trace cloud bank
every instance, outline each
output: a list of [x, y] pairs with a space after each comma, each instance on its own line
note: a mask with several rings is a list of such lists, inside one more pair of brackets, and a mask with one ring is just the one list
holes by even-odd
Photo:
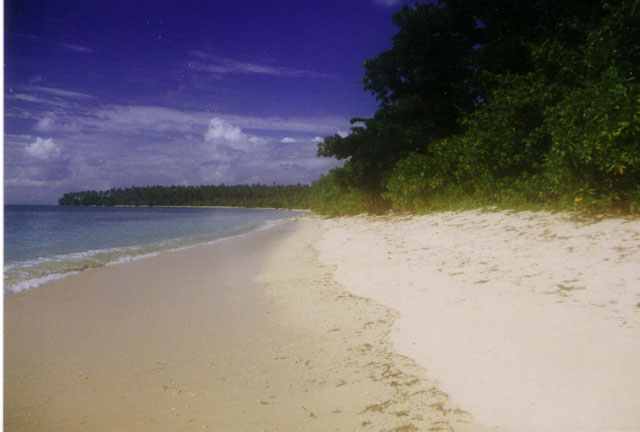
[[5, 134], [5, 198], [7, 203], [53, 203], [65, 192], [91, 189], [96, 190], [135, 185], [172, 185], [277, 183], [282, 184], [309, 183], [339, 164], [336, 160], [316, 157], [317, 143], [321, 138], [348, 127], [348, 118], [330, 117], [264, 117], [182, 110], [158, 106], [99, 104], [89, 95], [55, 88], [32, 86], [17, 89], [15, 94], [25, 95], [23, 99], [13, 99], [5, 114], [8, 119], [30, 125], [24, 133], [16, 134], [9, 131]]

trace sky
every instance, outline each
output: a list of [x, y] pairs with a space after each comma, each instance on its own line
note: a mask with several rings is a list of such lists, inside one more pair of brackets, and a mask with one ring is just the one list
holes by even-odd
[[317, 144], [324, 136], [349, 133], [349, 118], [371, 116], [379, 105], [374, 97], [362, 89], [363, 61], [391, 47], [391, 38], [397, 31], [390, 18], [410, 1], [398, 0], [155, 0], [151, 1], [43, 0], [5, 0], [4, 143], [4, 197], [7, 204], [54, 204], [64, 192], [150, 185], [253, 184], [308, 184], [341, 162], [316, 156]]

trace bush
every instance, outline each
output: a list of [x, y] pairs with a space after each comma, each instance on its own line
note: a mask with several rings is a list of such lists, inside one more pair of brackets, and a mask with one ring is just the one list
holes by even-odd
[[618, 202], [629, 201], [640, 183], [640, 84], [621, 78], [616, 69], [610, 69], [599, 82], [573, 91], [559, 104], [548, 110], [545, 125], [552, 138], [552, 147], [546, 158], [545, 174], [555, 195], [571, 200], [576, 208], [598, 210], [609, 207]]
[[319, 214], [334, 217], [334, 216], [353, 215], [370, 211], [371, 207], [370, 201], [361, 190], [347, 185], [341, 178], [345, 175], [344, 169], [337, 168], [329, 172], [327, 176], [322, 177], [313, 183], [310, 196], [309, 203], [310, 209]]
[[425, 206], [430, 186], [428, 177], [431, 173], [431, 169], [430, 159], [423, 155], [414, 153], [408, 157], [398, 162], [387, 179], [387, 192], [383, 194], [383, 197], [391, 201], [392, 209], [402, 211], [412, 211]]

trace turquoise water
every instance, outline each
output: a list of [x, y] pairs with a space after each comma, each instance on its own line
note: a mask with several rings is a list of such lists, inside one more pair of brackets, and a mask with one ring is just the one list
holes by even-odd
[[4, 292], [17, 292], [86, 269], [126, 261], [156, 254], [163, 250], [172, 250], [214, 241], [260, 229], [281, 220], [294, 216], [296, 212], [275, 210], [211, 208], [175, 208], [79, 207], [7, 205], [5, 209], [4, 261]]

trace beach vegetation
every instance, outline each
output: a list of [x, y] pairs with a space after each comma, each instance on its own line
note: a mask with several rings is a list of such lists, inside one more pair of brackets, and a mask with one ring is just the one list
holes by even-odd
[[[373, 203], [361, 188], [354, 187], [348, 178], [349, 170], [344, 170], [334, 169], [325, 176], [323, 176], [313, 184], [313, 192], [310, 197], [309, 204], [309, 208], [316, 213], [329, 216], [353, 215], [373, 211], [375, 207], [375, 203]], [[375, 194], [368, 196], [375, 197]]]
[[[421, 212], [475, 206], [522, 207], [573, 210], [590, 213], [614, 211], [640, 212], [640, 44], [640, 3], [636, 0], [608, 1], [534, 0], [511, 2], [492, 0], [452, 0], [403, 8], [393, 19], [399, 30], [392, 42], [392, 48], [365, 62], [364, 89], [373, 93], [381, 104], [371, 119], [355, 119], [350, 135], [328, 137], [320, 144], [318, 154], [347, 161], [311, 189], [316, 210], [328, 214], [393, 210]], [[352, 200], [343, 201], [340, 194], [356, 197], [360, 191], [364, 206], [353, 205]], [[338, 186], [327, 194], [327, 184], [333, 182]]]

